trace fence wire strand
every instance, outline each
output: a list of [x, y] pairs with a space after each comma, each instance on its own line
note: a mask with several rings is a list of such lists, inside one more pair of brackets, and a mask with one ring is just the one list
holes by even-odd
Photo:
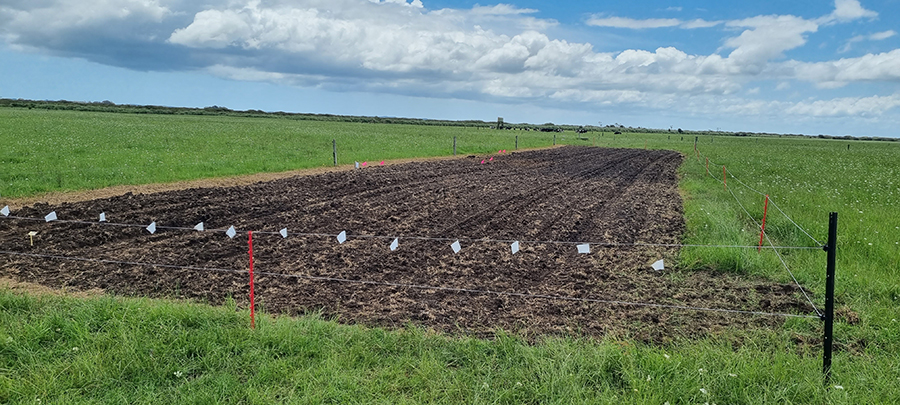
[[[388, 282], [369, 280], [359, 280], [331, 277], [256, 271], [255, 275], [308, 279], [308, 280], [370, 285], [426, 290], [443, 291], [459, 293], [506, 296], [537, 299], [618, 305], [672, 309], [752, 315], [818, 319], [818, 316], [784, 313], [712, 308], [682, 305], [649, 303], [553, 295], [479, 289]], [[8, 251], [0, 251], [4, 255], [97, 263], [151, 267], [196, 271], [221, 272], [244, 274], [249, 274], [247, 270], [172, 265], [102, 259], [96, 259], [66, 256], [16, 252]]]
[[[817, 245], [816, 249], [822, 248], [824, 244], [813, 236], [783, 211], [776, 203], [773, 198], [769, 197], [769, 201], [779, 212], [783, 216]], [[762, 196], [767, 196], [764, 193], [748, 185], [737, 177], [729, 170], [725, 167], [725, 173], [733, 179], [746, 188]], [[725, 181], [712, 174], [711, 171], [707, 170], [707, 174], [718, 181], [724, 185]], [[708, 159], [698, 148], [697, 152], [699, 156]], [[711, 161], [708, 162], [717, 166], [719, 165]]]
[[[509, 244], [516, 242], [523, 244], [542, 244], [571, 245], [588, 244], [592, 246], [613, 248], [620, 247], [646, 247], [677, 248], [686, 247], [709, 248], [739, 248], [744, 249], [759, 248], [754, 245], [716, 245], [665, 243], [645, 243], [639, 242], [631, 243], [609, 242], [572, 241], [509, 239], [431, 237], [413, 236], [345, 234], [348, 239], [376, 239], [391, 240], [395, 239], [406, 240], [436, 241], [451, 242], [458, 241], [468, 243], [504, 243]], [[12, 216], [0, 218], [47, 223], [61, 223], [85, 225], [111, 226], [141, 228], [146, 228], [149, 224], [134, 224], [92, 221], [70, 220], [58, 219], [48, 222], [43, 218], [36, 218]], [[227, 229], [216, 228], [199, 231], [192, 227], [165, 226], [156, 224], [156, 230], [173, 230], [193, 232], [226, 233]], [[291, 232], [289, 236], [310, 237], [324, 237], [337, 238], [339, 234], [325, 233], [311, 233]], [[818, 247], [798, 246], [778, 246], [774, 248], [790, 250], [808, 250], [819, 249]], [[254, 234], [265, 235], [276, 235], [283, 238], [280, 232], [268, 231], [253, 231]], [[245, 233], [249, 230], [242, 230], [235, 228], [236, 234]]]
[[[774, 245], [768, 234], [762, 231], [762, 225], [751, 215], [731, 188], [725, 187], [746, 214], [760, 230], [768, 243], [785, 269], [819, 317], [823, 316], [821, 312], [814, 303], [806, 291], [797, 279], [778, 250]], [[798, 225], [789, 217], [785, 213], [779, 209], [780, 212], [799, 229], [805, 233], [818, 244], [822, 244], [806, 232], [803, 228]], [[738, 179], [725, 168], [726, 173], [749, 189], [761, 195], [766, 195], [748, 186]], [[720, 183], [725, 183], [724, 180], [719, 180], [714, 176]], [[774, 205], [774, 201], [769, 197], [769, 201]], [[813, 248], [816, 249], [821, 249], [821, 246]], [[707, 169], [707, 173], [712, 175]]]

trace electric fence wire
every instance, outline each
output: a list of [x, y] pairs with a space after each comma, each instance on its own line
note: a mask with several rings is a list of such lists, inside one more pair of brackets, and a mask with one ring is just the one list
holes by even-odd
[[[256, 275], [294, 278], [350, 284], [361, 284], [402, 288], [488, 295], [509, 296], [513, 297], [576, 302], [645, 307], [686, 310], [751, 315], [802, 318], [820, 318], [818, 316], [784, 313], [712, 308], [683, 305], [649, 303], [565, 296], [545, 294], [537, 294], [507, 291], [494, 291], [494, 290], [398, 283], [369, 280], [358, 280], [332, 277], [255, 271]], [[98, 263], [162, 268], [195, 271], [220, 272], [247, 274], [247, 270], [171, 265], [151, 263], [84, 258], [78, 257], [4, 251], [0, 251], [4, 255]]]
[[[778, 206], [773, 198], [769, 197], [769, 202], [790, 222], [798, 229], [817, 244], [816, 250], [821, 248], [825, 245], [813, 236], [805, 229], [801, 226], [788, 215]], [[767, 196], [766, 194], [748, 185], [726, 168], [724, 167], [726, 174], [749, 190], [753, 191], [761, 196]], [[707, 167], [707, 174], [715, 179], [720, 183], [725, 183], [725, 181], [712, 174]], [[707, 158], [698, 148], [697, 152], [699, 157]], [[718, 165], [711, 161], [708, 162], [718, 166]]]
[[[436, 241], [452, 242], [457, 241], [469, 243], [508, 243], [518, 242], [522, 244], [538, 244], [573, 245], [588, 244], [593, 246], [614, 248], [621, 247], [633, 247], [678, 248], [685, 247], [708, 248], [736, 248], [745, 249], [758, 248], [758, 246], [744, 245], [712, 245], [668, 243], [646, 243], [638, 242], [632, 243], [610, 242], [572, 241], [537, 240], [505, 239], [475, 238], [428, 237], [418, 236], [364, 235], [344, 234], [349, 239], [375, 239], [392, 240], [396, 239], [407, 240]], [[21, 217], [11, 215], [0, 219], [31, 221], [45, 223], [59, 223], [85, 225], [111, 226], [141, 228], [147, 228], [147, 224], [136, 224], [75, 220], [67, 220], [59, 219], [48, 221], [44, 218]], [[337, 238], [340, 234], [324, 233], [307, 233], [291, 232], [290, 236], [309, 237], [326, 237]], [[156, 225], [156, 230], [171, 230], [197, 232], [197, 228], [172, 226]], [[818, 247], [789, 246], [775, 246], [774, 248], [790, 250], [806, 250], [821, 249]], [[264, 231], [253, 231], [254, 234], [283, 236], [282, 232]], [[220, 233], [225, 233], [228, 229], [205, 229], [201, 232]], [[235, 229], [236, 234], [248, 231]]]
[[[726, 187], [726, 188], [747, 216], [749, 218], [753, 221], [760, 230], [782, 264], [783, 266], [817, 314], [821, 317], [822, 315], [821, 311], [816, 306], [791, 270], [782, 256], [775, 247], [772, 241], [766, 232], [762, 232], [762, 226], [749, 212], [744, 206], [732, 189]], [[719, 181], [720, 183], [725, 184], [725, 180], [720, 180], [707, 171], [709, 175]], [[817, 247], [814, 249], [819, 249], [822, 247]]]

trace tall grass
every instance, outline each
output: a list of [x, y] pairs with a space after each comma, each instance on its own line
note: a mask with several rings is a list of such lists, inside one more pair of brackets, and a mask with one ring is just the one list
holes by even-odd
[[[728, 185], [746, 212], [718, 180], [722, 165], [747, 185], [770, 196], [781, 209], [820, 242], [824, 242], [828, 212], [839, 212], [836, 347], [833, 381], [826, 388], [821, 377], [821, 323], [813, 319], [789, 319], [781, 328], [745, 331], [725, 330], [705, 339], [655, 347], [629, 341], [551, 338], [531, 344], [501, 331], [492, 341], [441, 335], [413, 326], [394, 331], [342, 325], [313, 316], [293, 319], [262, 314], [258, 330], [249, 330], [245, 315], [230, 303], [218, 308], [178, 302], [104, 297], [85, 299], [26, 296], [0, 288], [0, 402], [194, 403], [199, 402], [277, 403], [371, 402], [386, 403], [739, 403], [900, 403], [900, 262], [899, 167], [900, 144], [787, 138], [699, 137], [698, 148], [713, 161], [710, 176], [693, 151], [694, 137], [675, 134], [587, 134], [557, 133], [557, 142], [599, 146], [674, 149], [686, 154], [680, 173], [687, 227], [685, 244], [756, 245], [764, 198], [729, 177]], [[337, 139], [340, 163], [418, 156], [450, 155], [454, 135], [461, 155], [513, 148], [517, 134], [521, 148], [551, 145], [553, 134], [400, 125], [323, 123], [268, 119], [129, 115], [4, 109], [0, 111], [0, 194], [1, 198], [61, 190], [145, 183], [331, 165], [331, 139]], [[769, 250], [684, 248], [678, 266], [685, 271], [705, 269], [793, 283], [779, 259]], [[825, 256], [821, 250], [783, 250], [784, 261], [820, 308], [823, 303]], [[817, 245], [770, 205], [767, 230], [775, 245], [808, 246]]]

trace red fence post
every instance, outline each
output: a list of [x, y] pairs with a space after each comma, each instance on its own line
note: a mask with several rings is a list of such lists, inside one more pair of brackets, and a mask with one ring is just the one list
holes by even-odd
[[762, 218], [761, 231], [759, 244], [758, 251], [759, 253], [761, 250], [761, 246], [763, 241], [765, 229], [768, 202], [769, 200], [769, 196], [765, 194], [764, 214]]
[[250, 314], [251, 328], [255, 329], [255, 312], [254, 283], [254, 279], [253, 252], [253, 246], [252, 231], [248, 231], [249, 257], [249, 272], [250, 282], [249, 280], [250, 291], [249, 295], [250, 301]]

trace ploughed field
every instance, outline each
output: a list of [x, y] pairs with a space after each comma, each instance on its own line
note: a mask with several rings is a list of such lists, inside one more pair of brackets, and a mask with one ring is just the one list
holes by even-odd
[[[665, 342], [676, 336], [701, 336], [728, 327], [774, 326], [782, 318], [552, 298], [545, 296], [771, 312], [808, 313], [812, 309], [799, 298], [796, 286], [709, 271], [681, 271], [670, 267], [677, 261], [678, 248], [642, 244], [679, 244], [685, 227], [676, 173], [683, 156], [673, 151], [564, 147], [545, 150], [500, 154], [481, 165], [484, 156], [370, 167], [225, 188], [199, 188], [150, 194], [138, 194], [56, 205], [39, 204], [13, 211], [13, 218], [42, 218], [53, 210], [61, 220], [85, 221], [77, 223], [0, 219], [0, 251], [104, 260], [78, 261], [47, 257], [0, 255], [0, 276], [77, 290], [98, 288], [120, 294], [195, 298], [219, 305], [229, 296], [245, 307], [248, 302], [248, 230], [254, 230], [255, 296], [266, 312], [292, 314], [319, 311], [342, 322], [385, 326], [420, 325], [451, 332], [489, 334], [500, 328], [527, 334], [625, 335], [646, 341]], [[149, 224], [155, 221], [159, 229], [152, 235], [142, 226], [117, 226], [112, 224]], [[580, 254], [572, 242], [592, 242], [590, 254]], [[195, 269], [140, 266], [133, 262], [191, 267]], [[664, 258], [667, 268], [656, 272], [650, 265]], [[232, 240], [222, 232], [232, 225], [239, 231]], [[342, 245], [333, 237], [344, 230], [349, 238]], [[509, 243], [518, 240], [521, 250], [513, 255]], [[462, 250], [455, 254], [450, 245], [459, 238]], [[203, 221], [207, 232], [189, 230]], [[393, 252], [388, 246], [399, 236], [399, 247]], [[111, 224], [96, 223], [102, 212]], [[38, 232], [31, 247], [27, 232]], [[445, 287], [450, 289], [417, 288], [413, 286]], [[287, 227], [287, 239], [277, 232]]]

